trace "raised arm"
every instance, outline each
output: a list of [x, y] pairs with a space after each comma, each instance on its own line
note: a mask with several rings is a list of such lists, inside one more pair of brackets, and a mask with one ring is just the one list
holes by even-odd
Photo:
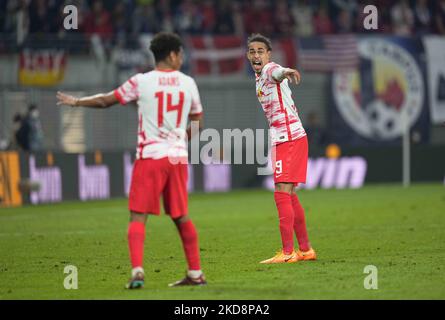
[[119, 101], [115, 95], [113, 90], [112, 92], [97, 94], [92, 96], [82, 97], [78, 98], [61, 92], [57, 92], [57, 98], [58, 100], [57, 105], [66, 105], [74, 107], [79, 107], [79, 106], [83, 107], [96, 108], [106, 108], [110, 107], [115, 104], [119, 103]]
[[287, 68], [279, 67], [272, 71], [272, 76], [277, 82], [281, 82], [282, 81], [286, 78], [292, 83], [293, 79], [294, 79], [296, 84], [299, 84], [301, 79], [300, 73], [297, 70], [289, 68]]

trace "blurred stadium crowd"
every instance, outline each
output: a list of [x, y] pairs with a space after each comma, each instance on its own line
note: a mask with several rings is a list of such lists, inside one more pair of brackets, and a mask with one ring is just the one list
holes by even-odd
[[222, 34], [245, 35], [254, 32], [259, 32], [269, 36], [308, 36], [320, 34], [334, 34], [338, 33], [363, 32], [363, 7], [369, 4], [375, 5], [379, 10], [379, 28], [376, 32], [400, 35], [420, 35], [430, 33], [445, 34], [445, 0], [330, 0], [248, 0], [244, 1], [238, 0], [109, 0], [1, 0], [0, 5], [0, 32], [5, 34], [20, 34], [19, 39], [25, 39], [28, 34], [51, 33], [61, 36], [67, 31], [63, 29], [63, 20], [65, 16], [63, 9], [65, 5], [72, 4], [78, 8], [79, 18], [79, 32], [83, 35], [99, 34], [103, 38], [127, 34], [154, 33], [161, 30], [178, 32], [180, 34]]
[[[75, 123], [69, 118], [70, 131], [59, 125], [61, 114], [52, 113], [55, 87], [86, 93], [92, 89], [105, 90], [115, 87], [136, 72], [144, 72], [153, 68], [153, 59], [146, 46], [153, 34], [159, 31], [175, 31], [184, 37], [187, 58], [183, 68], [185, 72], [201, 79], [202, 96], [209, 106], [206, 115], [207, 126], [221, 130], [229, 127], [250, 128], [264, 125], [263, 118], [252, 117], [251, 109], [238, 107], [240, 100], [245, 105], [256, 105], [257, 99], [251, 92], [251, 68], [246, 63], [244, 45], [246, 36], [254, 32], [260, 32], [272, 38], [276, 60], [285, 65], [296, 66], [305, 73], [305, 82], [297, 90], [300, 104], [312, 112], [302, 116], [315, 145], [328, 145], [334, 130], [338, 135], [335, 140], [349, 145], [399, 143], [388, 134], [385, 122], [394, 129], [401, 103], [414, 106], [418, 110], [413, 131], [413, 142], [445, 144], [442, 110], [442, 105], [445, 100], [445, 73], [442, 56], [434, 54], [444, 51], [445, 43], [441, 43], [445, 34], [445, 0], [172, 0], [0, 0], [0, 66], [2, 70], [0, 97], [0, 134], [10, 142], [15, 137], [19, 146], [33, 150], [35, 145], [47, 148], [67, 150], [91, 150], [95, 148], [130, 148], [134, 142], [134, 132], [128, 130], [132, 123], [131, 114], [122, 113], [118, 110], [102, 115], [90, 113], [80, 114]], [[393, 59], [382, 59], [378, 61], [358, 50], [358, 44], [371, 33], [383, 47], [395, 48], [416, 62], [414, 67], [419, 77], [411, 79], [404, 65]], [[334, 98], [350, 94], [353, 102], [362, 107], [363, 117], [374, 131], [364, 138], [347, 126], [339, 113], [333, 117], [330, 113], [341, 105]], [[24, 119], [32, 119], [25, 107], [31, 104], [38, 106], [45, 121], [37, 140], [44, 140], [44, 144], [20, 143], [19, 138], [31, 128]], [[339, 68], [355, 69], [360, 76], [361, 86], [356, 85], [353, 79], [344, 93], [329, 85]], [[378, 9], [378, 30], [364, 30], [365, 5], [375, 5]], [[78, 9], [78, 30], [65, 30], [63, 21], [66, 17], [64, 7], [72, 4]], [[412, 95], [405, 84], [411, 80], [423, 83], [412, 105], [406, 102]], [[377, 116], [367, 109], [375, 106], [374, 101], [383, 101], [389, 105]], [[385, 135], [385, 140], [378, 135], [381, 130]], [[5, 125], [14, 118], [13, 125]], [[227, 76], [225, 83], [221, 82], [223, 76]], [[336, 130], [340, 125], [343, 131]]]

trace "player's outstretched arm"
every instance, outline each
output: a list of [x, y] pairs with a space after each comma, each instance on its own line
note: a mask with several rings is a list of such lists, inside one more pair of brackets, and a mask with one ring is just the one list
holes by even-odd
[[80, 107], [99, 108], [107, 108], [115, 104], [119, 103], [119, 102], [115, 95], [113, 91], [104, 94], [103, 93], [85, 97], [78, 98], [58, 91], [56, 96], [58, 101], [56, 105], [66, 105], [74, 107], [82, 106]]
[[296, 80], [295, 81], [295, 84], [299, 84], [301, 79], [301, 75], [300, 74], [297, 70], [288, 68], [285, 68], [283, 73], [286, 78], [292, 83], [292, 79]]
[[295, 69], [287, 68], [279, 68], [272, 73], [273, 78], [277, 81], [280, 82], [284, 80], [286, 77], [292, 84], [293, 80], [294, 80], [296, 84], [300, 84], [301, 77], [300, 73]]

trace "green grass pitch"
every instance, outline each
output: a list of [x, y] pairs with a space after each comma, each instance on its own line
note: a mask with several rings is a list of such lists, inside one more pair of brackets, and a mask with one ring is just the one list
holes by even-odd
[[[144, 259], [146, 275], [145, 289], [130, 291], [123, 289], [130, 272], [126, 238], [128, 218], [126, 199], [80, 203], [75, 202], [8, 209], [0, 209], [0, 299], [265, 299], [445, 299], [445, 187], [439, 184], [420, 184], [406, 189], [393, 185], [371, 185], [358, 190], [328, 190], [300, 191], [300, 197], [306, 212], [310, 240], [318, 253], [319, 261], [282, 265], [260, 265], [258, 261], [271, 257], [280, 246], [277, 215], [271, 192], [261, 190], [237, 191], [224, 194], [191, 194], [190, 199], [190, 213], [199, 232], [203, 267], [209, 283], [206, 287], [168, 288], [167, 284], [182, 277], [186, 269], [185, 259], [175, 226], [167, 216], [150, 217], [148, 221]], [[66, 290], [63, 285], [65, 265], [75, 265], [78, 269], [78, 290]], [[364, 267], [372, 264], [378, 268], [378, 290], [364, 289]]]

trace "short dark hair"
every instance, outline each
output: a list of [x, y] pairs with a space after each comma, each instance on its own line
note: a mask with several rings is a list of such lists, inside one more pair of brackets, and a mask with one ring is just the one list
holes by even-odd
[[172, 51], [178, 53], [183, 45], [181, 39], [177, 34], [168, 32], [160, 32], [155, 35], [151, 41], [150, 45], [150, 49], [153, 53], [156, 63], [160, 62], [167, 58]]
[[272, 51], [272, 47], [271, 40], [268, 38], [258, 33], [254, 33], [256, 34], [251, 34], [251, 35], [247, 40], [247, 45], [249, 45], [253, 42], [260, 42], [264, 43], [269, 51]]

